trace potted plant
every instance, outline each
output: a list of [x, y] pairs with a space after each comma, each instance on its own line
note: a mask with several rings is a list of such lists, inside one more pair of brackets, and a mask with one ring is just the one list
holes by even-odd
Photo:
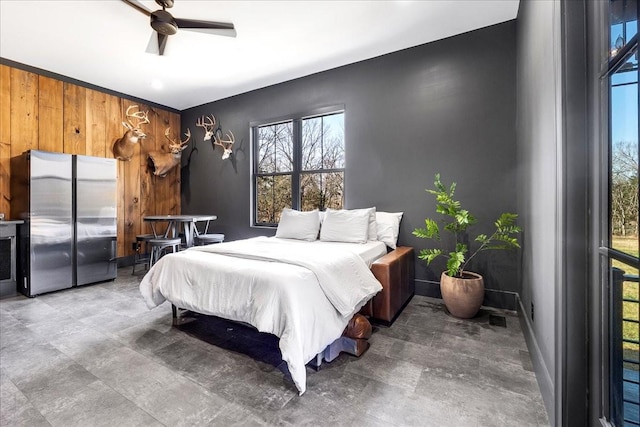
[[[442, 249], [433, 248], [423, 249], [419, 252], [418, 258], [425, 261], [429, 265], [432, 261], [440, 256], [447, 257], [447, 269], [442, 273], [440, 282], [442, 297], [447, 308], [452, 315], [461, 318], [471, 318], [475, 316], [481, 306], [484, 296], [484, 284], [482, 276], [476, 273], [464, 270], [468, 263], [479, 253], [487, 250], [510, 249], [520, 248], [516, 235], [521, 229], [515, 224], [518, 214], [504, 213], [495, 221], [495, 231], [492, 235], [478, 234], [474, 240], [479, 246], [470, 253], [468, 245], [462, 242], [468, 227], [476, 223], [476, 218], [467, 211], [461, 207], [461, 203], [453, 198], [456, 187], [455, 181], [448, 189], [440, 182], [440, 174], [435, 174], [434, 189], [425, 190], [436, 196], [436, 212], [445, 216], [443, 220], [443, 229], [453, 234], [455, 243], [453, 250], [446, 255]], [[412, 232], [416, 237], [440, 241], [440, 227], [434, 219], [426, 218], [424, 228], [417, 228]]]

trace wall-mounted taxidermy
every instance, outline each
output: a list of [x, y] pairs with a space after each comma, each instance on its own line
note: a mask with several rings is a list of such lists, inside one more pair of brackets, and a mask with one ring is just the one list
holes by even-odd
[[180, 163], [182, 151], [186, 148], [191, 136], [190, 130], [189, 128], [185, 134], [186, 138], [184, 141], [179, 140], [177, 142], [169, 136], [170, 128], [167, 128], [165, 132], [165, 136], [170, 143], [168, 147], [170, 152], [154, 151], [148, 153], [148, 164], [154, 175], [162, 177], [166, 176], [169, 171]]
[[138, 111], [132, 112], [132, 110], [137, 109], [138, 105], [130, 105], [126, 111], [126, 122], [122, 122], [123, 126], [128, 129], [123, 135], [123, 136], [115, 141], [112, 150], [115, 158], [124, 161], [129, 161], [132, 157], [134, 153], [134, 148], [140, 139], [146, 138], [146, 134], [142, 131], [141, 126], [149, 123], [148, 115], [148, 111]]
[[201, 116], [196, 123], [196, 127], [202, 127], [205, 131], [203, 141], [209, 141], [213, 136], [213, 144], [221, 146], [223, 149], [222, 159], [228, 159], [232, 153], [232, 146], [235, 142], [233, 134], [230, 130], [226, 135], [227, 139], [223, 139], [221, 126], [216, 126], [216, 118], [211, 114], [210, 116]]
[[223, 152], [222, 159], [228, 159], [232, 151], [232, 147], [235, 141], [234, 134], [230, 131], [226, 134], [227, 140], [223, 139], [218, 134], [214, 135], [214, 145], [218, 145], [222, 147], [224, 151]]
[[215, 128], [216, 122], [215, 118], [212, 114], [211, 116], [201, 116], [196, 123], [196, 127], [202, 127], [205, 131], [203, 141], [209, 141], [212, 137], [215, 132]]

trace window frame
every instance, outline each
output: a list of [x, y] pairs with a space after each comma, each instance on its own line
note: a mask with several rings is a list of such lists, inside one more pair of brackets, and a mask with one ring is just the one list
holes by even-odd
[[[345, 174], [347, 162], [346, 143], [346, 112], [344, 104], [335, 104], [284, 116], [268, 119], [253, 121], [249, 122], [250, 130], [251, 163], [250, 176], [250, 206], [251, 210], [250, 223], [251, 228], [265, 228], [272, 229], [277, 227], [278, 223], [257, 223], [257, 181], [259, 177], [291, 175], [291, 199], [292, 209], [300, 209], [301, 195], [300, 183], [302, 174], [334, 173], [339, 172], [343, 173], [343, 186], [346, 182]], [[302, 120], [331, 115], [343, 114], [345, 149], [344, 168], [302, 170]], [[258, 173], [258, 137], [259, 127], [281, 124], [292, 122], [293, 148], [293, 169], [289, 172]], [[343, 194], [343, 205], [346, 205], [346, 194]]]
[[616, 316], [621, 315], [622, 305], [622, 289], [617, 287], [613, 266], [614, 260], [634, 268], [640, 268], [639, 259], [613, 247], [612, 206], [613, 125], [612, 120], [613, 110], [613, 88], [621, 86], [612, 82], [612, 78], [638, 50], [638, 32], [628, 39], [626, 35], [626, 23], [623, 27], [624, 44], [620, 50], [612, 51], [614, 44], [611, 35], [611, 0], [603, 3], [595, 11], [595, 17], [602, 29], [596, 48], [595, 57], [600, 59], [598, 78], [598, 103], [595, 107], [597, 124], [594, 142], [594, 167], [595, 175], [593, 183], [594, 199], [592, 224], [596, 246], [592, 259], [595, 265], [592, 285], [595, 293], [599, 298], [596, 308], [597, 324], [598, 328], [595, 332], [598, 346], [596, 357], [600, 360], [598, 376], [599, 390], [593, 390], [597, 393], [599, 406], [596, 413], [602, 424], [625, 423], [625, 414], [622, 402], [624, 398], [622, 369], [616, 354], [617, 342], [618, 337], [622, 343], [622, 325], [618, 326]]

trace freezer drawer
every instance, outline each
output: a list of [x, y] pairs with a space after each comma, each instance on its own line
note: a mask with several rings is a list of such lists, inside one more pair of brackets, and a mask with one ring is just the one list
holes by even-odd
[[77, 285], [83, 285], [113, 279], [117, 276], [117, 263], [114, 255], [116, 250], [116, 238], [114, 237], [95, 238], [88, 241], [79, 241], [77, 253]]

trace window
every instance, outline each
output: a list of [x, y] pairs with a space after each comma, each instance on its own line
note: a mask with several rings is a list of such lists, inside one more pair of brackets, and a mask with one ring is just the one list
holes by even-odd
[[343, 207], [344, 197], [345, 144], [344, 129], [344, 112], [337, 109], [324, 109], [316, 114], [300, 115], [295, 118], [264, 124], [252, 124], [253, 154], [253, 225], [266, 226], [274, 226], [279, 222], [280, 212], [286, 207], [302, 210], [324, 209], [328, 208], [339, 209]]
[[638, 373], [640, 369], [640, 345], [639, 240], [639, 150], [638, 141], [640, 132], [638, 124], [639, 110], [638, 60], [637, 11], [637, 0], [610, 0], [609, 8], [608, 60], [608, 65], [602, 76], [603, 92], [607, 94], [608, 116], [604, 127], [608, 129], [608, 139], [603, 139], [602, 144], [607, 154], [601, 176], [603, 182], [601, 200], [608, 205], [600, 235], [602, 268], [605, 272], [602, 286], [607, 298], [603, 323], [609, 327], [605, 329], [603, 344], [608, 357], [603, 382], [608, 390], [608, 401], [605, 405], [604, 415], [614, 425], [640, 425], [640, 409]]
[[610, 419], [618, 425], [637, 425], [640, 421], [638, 417], [640, 407], [638, 373], [640, 365], [639, 350], [640, 330], [638, 326], [640, 309], [638, 281], [639, 227], [638, 176], [638, 61], [633, 53], [621, 66], [612, 71], [609, 78], [609, 157], [608, 184], [609, 214], [607, 231], [608, 235], [609, 281], [609, 318], [611, 334], [609, 338], [610, 354], [610, 406], [613, 410]]

